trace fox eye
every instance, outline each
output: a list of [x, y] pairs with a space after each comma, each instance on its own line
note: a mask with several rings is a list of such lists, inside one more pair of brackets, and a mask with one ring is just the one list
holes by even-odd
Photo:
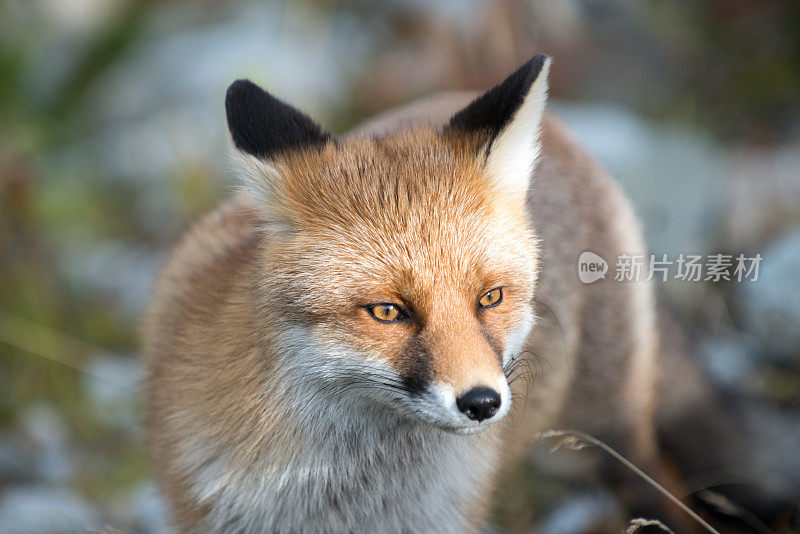
[[496, 306], [502, 302], [503, 296], [503, 291], [501, 287], [497, 287], [487, 292], [480, 298], [479, 303], [479, 308], [488, 308]]
[[397, 305], [388, 303], [379, 303], [377, 304], [373, 304], [366, 307], [371, 316], [375, 319], [381, 322], [386, 322], [386, 323], [398, 321], [406, 317], [405, 311]]

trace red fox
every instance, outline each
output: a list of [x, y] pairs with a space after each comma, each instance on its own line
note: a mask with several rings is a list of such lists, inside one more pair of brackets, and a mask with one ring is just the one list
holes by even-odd
[[[191, 228], [161, 273], [144, 327], [146, 421], [159, 484], [168, 500], [174, 522], [181, 532], [477, 532], [485, 525], [498, 475], [518, 462], [537, 433], [555, 426], [597, 433], [642, 462], [653, 456], [657, 338], [650, 284], [602, 279], [589, 285], [579, 281], [577, 259], [586, 250], [605, 258], [645, 253], [638, 223], [622, 191], [576, 142], [557, 118], [545, 112], [549, 58], [539, 54], [488, 92], [444, 94], [383, 115], [349, 135], [334, 138], [304, 114], [248, 81], [234, 81], [226, 95], [227, 119], [244, 187], [242, 192]], [[546, 354], [548, 367], [528, 391], [515, 378], [524, 359]], [[514, 404], [522, 417], [506, 417]]]

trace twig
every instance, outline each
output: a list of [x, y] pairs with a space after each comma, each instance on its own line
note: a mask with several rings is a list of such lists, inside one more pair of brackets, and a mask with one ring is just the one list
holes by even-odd
[[634, 518], [630, 521], [629, 525], [624, 534], [634, 534], [639, 531], [642, 527], [651, 526], [655, 526], [668, 533], [669, 534], [676, 534], [672, 530], [660, 521], [655, 519]]
[[591, 445], [597, 446], [613, 457], [653, 487], [708, 531], [713, 534], [721, 534], [713, 527], [671, 493], [629, 460], [608, 445], [596, 438], [583, 432], [568, 430], [550, 430], [537, 435], [542, 439], [561, 438], [562, 441], [557, 444], [554, 450], [562, 446], [573, 449], [579, 449]]

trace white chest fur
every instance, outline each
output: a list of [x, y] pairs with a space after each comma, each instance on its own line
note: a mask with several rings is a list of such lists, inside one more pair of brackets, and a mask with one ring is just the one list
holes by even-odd
[[184, 459], [191, 459], [195, 497], [211, 507], [208, 529], [217, 532], [258, 533], [263, 532], [348, 532], [368, 530], [376, 532], [463, 532], [469, 528], [467, 517], [474, 500], [484, 495], [497, 461], [497, 448], [490, 436], [454, 435], [435, 428], [388, 420], [375, 414], [363, 415], [346, 420], [314, 425], [313, 432], [296, 433], [290, 430], [280, 439], [282, 447], [266, 446], [249, 462], [221, 455], [199, 454], [198, 442], [185, 444], [193, 450]]

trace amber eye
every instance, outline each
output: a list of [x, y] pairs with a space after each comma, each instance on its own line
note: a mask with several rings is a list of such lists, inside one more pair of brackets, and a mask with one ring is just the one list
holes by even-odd
[[405, 317], [405, 312], [397, 305], [386, 303], [380, 303], [367, 306], [367, 309], [374, 319], [383, 322], [392, 322], [397, 321]]
[[479, 301], [479, 306], [482, 308], [487, 308], [496, 306], [502, 302], [503, 297], [503, 293], [502, 288], [498, 287], [489, 291], [482, 296]]

